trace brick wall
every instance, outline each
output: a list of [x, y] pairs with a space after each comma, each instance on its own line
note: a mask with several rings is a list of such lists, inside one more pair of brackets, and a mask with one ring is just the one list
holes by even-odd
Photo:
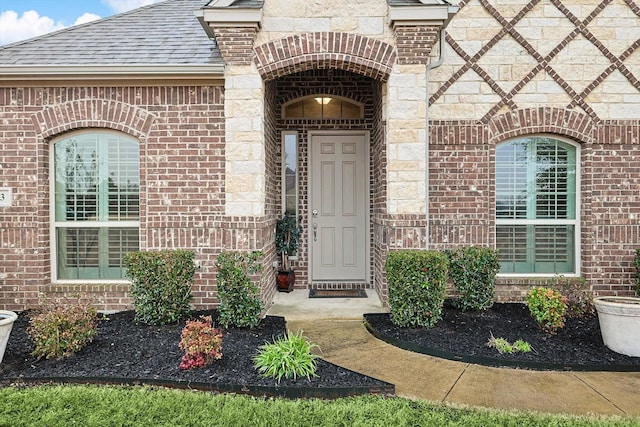
[[[271, 221], [252, 217], [229, 217], [224, 215], [225, 163], [223, 87], [213, 84], [205, 86], [85, 86], [0, 88], [0, 166], [2, 170], [0, 186], [13, 188], [13, 205], [8, 208], [0, 208], [0, 308], [16, 310], [36, 306], [42, 293], [51, 296], [79, 294], [87, 296], [101, 309], [117, 310], [131, 307], [126, 284], [52, 284], [50, 263], [49, 176], [49, 153], [51, 141], [63, 133], [86, 128], [100, 128], [129, 133], [140, 141], [141, 206], [140, 229], [140, 249], [182, 248], [196, 250], [199, 267], [193, 288], [196, 304], [200, 307], [211, 307], [217, 302], [214, 262], [221, 250], [248, 250], [268, 248], [273, 240]], [[270, 277], [265, 273], [260, 280], [266, 284]]]
[[[595, 293], [603, 295], [632, 295], [634, 291], [632, 259], [636, 248], [640, 246], [640, 203], [636, 192], [640, 185], [640, 169], [635, 166], [640, 158], [640, 127], [639, 123], [610, 121], [597, 125], [578, 112], [549, 108], [516, 111], [497, 116], [488, 124], [454, 121], [434, 121], [431, 128], [430, 187], [430, 241], [433, 248], [443, 248], [461, 245], [494, 245], [495, 236], [494, 157], [496, 144], [513, 137], [534, 134], [547, 134], [572, 139], [580, 145], [580, 212], [581, 238], [578, 243], [580, 247], [581, 272]], [[550, 279], [505, 277], [498, 280], [497, 298], [503, 300], [521, 300], [532, 286], [548, 284]]]

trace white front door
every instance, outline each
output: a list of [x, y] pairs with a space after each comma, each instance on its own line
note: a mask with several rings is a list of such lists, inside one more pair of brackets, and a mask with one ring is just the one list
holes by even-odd
[[366, 133], [331, 133], [310, 134], [311, 169], [310, 219], [311, 263], [311, 281], [366, 281], [368, 268], [367, 263], [368, 244], [369, 240], [367, 223], [368, 193], [368, 177]]

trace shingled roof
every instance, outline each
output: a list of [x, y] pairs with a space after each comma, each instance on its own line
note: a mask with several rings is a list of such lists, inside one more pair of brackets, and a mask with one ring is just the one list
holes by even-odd
[[223, 62], [216, 43], [207, 36], [194, 13], [206, 5], [210, 0], [169, 0], [88, 23], [68, 28], [31, 39], [0, 47], [0, 74], [3, 74], [3, 69], [20, 66], [164, 66], [222, 66]]

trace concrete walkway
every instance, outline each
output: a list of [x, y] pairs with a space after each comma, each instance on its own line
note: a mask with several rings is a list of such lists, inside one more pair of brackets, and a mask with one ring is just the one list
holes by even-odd
[[267, 314], [284, 316], [290, 331], [302, 330], [308, 339], [318, 345], [325, 360], [349, 369], [395, 384], [397, 395], [412, 399], [494, 408], [527, 410], [556, 413], [616, 415], [640, 417], [640, 373], [530, 371], [505, 368], [495, 368], [440, 359], [403, 350], [376, 339], [363, 326], [362, 317], [364, 313], [382, 312], [386, 311], [373, 291], [368, 291], [368, 298], [308, 299], [308, 291], [297, 290], [289, 294], [278, 294]]

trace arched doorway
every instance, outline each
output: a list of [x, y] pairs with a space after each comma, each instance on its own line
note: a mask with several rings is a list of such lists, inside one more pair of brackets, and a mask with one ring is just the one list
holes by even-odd
[[[384, 175], [385, 155], [382, 113], [382, 82], [363, 75], [344, 70], [330, 69], [314, 69], [282, 76], [266, 82], [265, 89], [265, 138], [268, 162], [268, 183], [269, 203], [275, 216], [293, 207], [296, 215], [300, 216], [304, 230], [295, 265], [298, 275], [296, 287], [327, 289], [374, 288], [374, 265], [371, 254], [375, 251], [372, 226], [375, 216], [382, 213], [379, 201], [385, 199]], [[330, 102], [337, 104], [329, 109]]]

